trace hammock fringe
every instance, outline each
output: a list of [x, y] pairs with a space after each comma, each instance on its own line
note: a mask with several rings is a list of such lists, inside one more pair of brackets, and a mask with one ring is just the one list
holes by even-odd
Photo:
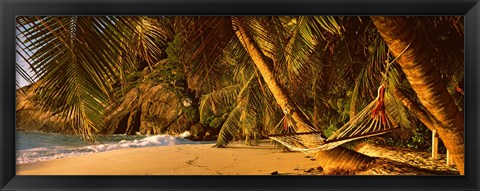
[[[362, 111], [327, 138], [323, 138], [321, 132], [307, 124], [301, 123], [302, 125], [307, 127], [310, 131], [309, 132], [287, 133], [270, 135], [269, 138], [274, 140], [294, 151], [300, 151], [306, 153], [312, 153], [324, 150], [329, 150], [348, 142], [355, 140], [379, 135], [390, 132], [394, 129], [398, 128], [398, 126], [393, 119], [388, 113], [386, 107], [389, 107], [383, 101], [382, 99], [380, 104], [378, 98], [366, 106]], [[377, 109], [379, 104], [383, 107], [383, 112], [378, 112], [374, 115], [372, 115], [372, 111]], [[282, 119], [279, 124], [283, 121], [288, 120], [293, 120], [287, 113]], [[296, 130], [295, 125], [292, 129]], [[291, 125], [295, 123], [287, 123]]]

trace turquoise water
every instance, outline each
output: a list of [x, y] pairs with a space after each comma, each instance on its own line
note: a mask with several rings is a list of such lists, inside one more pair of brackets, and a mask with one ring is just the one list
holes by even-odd
[[167, 135], [156, 135], [152, 136], [140, 135], [121, 135], [101, 136], [97, 137], [97, 143], [93, 144], [82, 140], [79, 136], [66, 135], [50, 133], [32, 132], [17, 132], [16, 137], [16, 160], [17, 164], [31, 163], [69, 157], [101, 152], [119, 149], [128, 148], [146, 147], [172, 145], [189, 144], [193, 144], [212, 143], [210, 142], [197, 142], [188, 140], [183, 137], [189, 136], [187, 132], [177, 136]]

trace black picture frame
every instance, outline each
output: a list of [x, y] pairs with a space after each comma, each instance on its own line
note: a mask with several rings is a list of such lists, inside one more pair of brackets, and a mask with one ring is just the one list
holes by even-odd
[[[62, 0], [0, 0], [1, 21], [0, 38], [1, 45], [0, 58], [0, 181], [0, 190], [479, 190], [479, 133], [478, 92], [480, 88], [479, 73], [479, 48], [480, 24], [479, 17], [480, 5], [477, 0], [361, 0], [204, 0]], [[465, 15], [465, 97], [465, 176], [297, 176], [15, 176], [15, 19], [15, 15]]]

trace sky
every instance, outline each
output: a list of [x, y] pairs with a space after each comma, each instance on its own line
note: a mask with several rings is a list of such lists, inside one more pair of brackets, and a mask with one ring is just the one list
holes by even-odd
[[[30, 76], [33, 76], [34, 73], [31, 70], [28, 64], [22, 57], [20, 54], [22, 51], [22, 49], [16, 43], [16, 64], [20, 65], [24, 70], [25, 71], [27, 71]], [[16, 80], [18, 83], [17, 89], [25, 86], [31, 84], [19, 74], [17, 70], [16, 72]], [[26, 38], [21, 35], [19, 35], [19, 34], [18, 27], [16, 33], [17, 37], [17, 40], [23, 40]], [[24, 54], [21, 54], [25, 57], [27, 58], [29, 57]]]
[[[33, 72], [31, 72], [30, 68], [26, 62], [21, 56], [17, 55], [16, 56], [16, 63], [18, 64], [26, 71], [31, 75], [33, 75]], [[29, 82], [26, 80], [16, 71], [16, 80], [18, 83], [19, 87], [16, 88], [27, 86], [25, 85], [29, 85]]]

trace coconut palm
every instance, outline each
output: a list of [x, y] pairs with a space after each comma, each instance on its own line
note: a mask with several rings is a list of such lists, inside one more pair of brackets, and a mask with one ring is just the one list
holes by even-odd
[[112, 84], [125, 78], [124, 71], [139, 64], [142, 59], [151, 65], [160, 59], [162, 52], [159, 46], [164, 42], [164, 27], [158, 27], [164, 23], [161, 18], [133, 17], [89, 17], [85, 16], [63, 17], [32, 17], [17, 17], [18, 46], [23, 47], [21, 54], [28, 57], [27, 61], [35, 73], [35, 78], [41, 81], [42, 87], [36, 93], [46, 109], [50, 110], [63, 116], [62, 118], [70, 122], [72, 128], [87, 139], [93, 140], [95, 135], [102, 127], [105, 108], [110, 104], [109, 95], [112, 90]]
[[[233, 24], [230, 30], [235, 33], [238, 40], [245, 49], [248, 57], [252, 61], [266, 86], [275, 100], [279, 107], [280, 111], [286, 111], [290, 113], [296, 121], [305, 124], [311, 124], [305, 112], [297, 105], [304, 104], [313, 98], [312, 94], [301, 94], [298, 90], [306, 87], [311, 88], [311, 80], [307, 77], [301, 77], [303, 71], [312, 71], [307, 68], [313, 66], [305, 63], [313, 63], [307, 60], [301, 60], [301, 58], [308, 58], [314, 51], [320, 43], [321, 34], [312, 35], [311, 28], [320, 33], [322, 24], [329, 23], [322, 19], [315, 20], [313, 16], [309, 22], [301, 22], [301, 26], [296, 25], [288, 27], [288, 23], [293, 20], [290, 18], [281, 18], [258, 17], [232, 17], [231, 19]], [[371, 159], [365, 156], [341, 147], [332, 150], [323, 152], [318, 154], [321, 164], [327, 171], [334, 168], [347, 169], [357, 169], [366, 165]], [[302, 52], [306, 54], [302, 57], [291, 54], [292, 50], [296, 50], [300, 56], [302, 49], [307, 51]], [[298, 95], [300, 95], [298, 99], [292, 99], [290, 92], [294, 92]], [[278, 35], [278, 38], [268, 38], [270, 34], [284, 34], [284, 36]], [[275, 72], [288, 65], [286, 72]], [[339, 157], [344, 157], [345, 161], [335, 161]], [[238, 116], [241, 112], [235, 109], [233, 111]], [[299, 131], [308, 131], [305, 127]], [[333, 32], [336, 27], [332, 24]], [[302, 79], [307, 83], [300, 83]], [[309, 96], [311, 99], [302, 99]], [[238, 103], [237, 107], [244, 104]], [[287, 49], [288, 54], [283, 53]], [[291, 29], [289, 32], [284, 29]], [[284, 87], [289, 85], [289, 89]], [[206, 47], [214, 46], [213, 44]]]
[[[137, 19], [125, 17], [114, 17], [101, 19], [88, 17], [56, 18], [43, 18], [35, 17], [30, 20], [24, 19], [34, 27], [24, 29], [22, 33], [36, 45], [30, 47], [41, 47], [45, 49], [35, 50], [31, 57], [34, 61], [34, 68], [40, 68], [39, 76], [47, 85], [39, 95], [50, 109], [55, 109], [59, 112], [67, 114], [66, 119], [71, 118], [76, 121], [71, 125], [80, 130], [79, 134], [88, 135], [91, 139], [96, 132], [95, 125], [101, 126], [103, 116], [101, 112], [109, 103], [106, 98], [111, 90], [111, 84], [122, 79], [113, 79], [117, 73], [123, 74], [125, 63], [135, 64], [145, 60], [150, 69], [159, 59], [159, 50], [154, 49], [163, 41], [154, 42], [155, 39], [163, 39], [164, 30], [160, 27], [151, 29], [147, 28], [154, 26], [149, 19]], [[242, 45], [231, 24], [231, 18], [225, 17], [193, 18], [179, 18], [174, 22], [179, 26], [183, 26], [176, 34], [185, 35], [185, 42], [190, 42], [186, 49], [191, 46], [191, 51], [184, 51], [189, 54], [178, 60], [183, 67], [190, 88], [199, 90], [200, 85], [204, 81], [212, 79], [210, 74], [216, 74], [215, 65], [219, 60], [221, 54], [227, 45], [235, 44]], [[289, 98], [288, 91], [296, 91], [283, 89], [280, 85], [270, 87], [269, 83], [265, 76], [274, 76], [273, 72], [267, 70], [267, 75], [257, 66], [259, 73], [255, 78], [266, 84], [273, 96], [277, 97], [289, 99], [290, 102], [280, 102], [280, 106], [289, 105], [293, 110], [293, 115], [308, 124], [308, 118], [298, 109], [293, 99]], [[271, 57], [281, 60], [295, 60], [277, 52], [284, 47], [270, 45], [267, 38], [261, 44], [265, 51], [272, 47], [278, 50], [274, 52], [270, 49]], [[243, 106], [242, 121], [251, 121], [256, 118], [250, 117], [252, 105], [248, 106]], [[298, 74], [302, 70], [307, 70], [297, 63], [291, 61], [293, 67], [289, 67], [292, 74]], [[57, 60], [55, 56], [62, 55], [55, 45], [66, 48], [68, 59], [61, 59]], [[41, 46], [41, 42], [45, 42], [45, 38], [60, 41], [55, 43], [45, 43], [50, 46]], [[65, 73], [55, 67], [58, 62], [71, 72]], [[251, 19], [250, 21], [260, 23], [252, 26], [261, 26], [267, 22], [261, 19]], [[252, 104], [256, 97], [249, 94], [247, 101]], [[247, 50], [248, 59], [254, 60], [251, 52]], [[63, 81], [74, 81], [73, 85], [62, 84]], [[77, 101], [75, 105], [70, 105], [72, 96]], [[96, 80], [84, 85], [82, 80], [92, 80]], [[282, 67], [281, 62], [276, 62], [277, 70]], [[81, 86], [80, 91], [73, 91], [75, 86]], [[284, 77], [283, 82], [290, 82], [289, 77]], [[105, 85], [96, 87], [94, 83], [101, 83]], [[230, 116], [230, 121], [234, 121], [235, 114]], [[192, 28], [197, 31], [180, 31]], [[91, 47], [98, 47], [96, 51], [92, 52]], [[94, 36], [93, 41], [85, 36]], [[248, 122], [249, 126], [253, 127], [254, 122]], [[92, 107], [85, 111], [81, 110], [85, 107]], [[259, 33], [259, 29], [249, 30]], [[296, 102], [306, 102], [298, 98]], [[110, 69], [101, 74], [104, 68]], [[49, 34], [43, 38], [42, 33]], [[82, 58], [79, 62], [74, 58]], [[68, 46], [72, 44], [81, 47]], [[79, 70], [76, 64], [82, 66]], [[90, 76], [93, 78], [86, 78], [82, 76]], [[125, 51], [126, 49], [139, 51]], [[101, 67], [102, 63], [108, 66]], [[54, 77], [63, 77], [60, 80]], [[73, 93], [80, 92], [79, 96]], [[57, 103], [58, 108], [52, 104]], [[72, 64], [69, 59], [74, 59]], [[120, 37], [114, 39], [112, 36]], [[266, 29], [271, 29], [267, 25]], [[204, 83], [209, 85], [214, 83]], [[59, 92], [55, 90], [61, 88]]]
[[[461, 174], [464, 174], [464, 120], [463, 115], [447, 90], [445, 81], [441, 76], [441, 72], [436, 68], [446, 68], [444, 67], [436, 67], [436, 65], [451, 66], [458, 62], [451, 63], [443, 62], [437, 64], [433, 53], [437, 47], [431, 45], [425, 37], [429, 35], [424, 33], [416, 28], [413, 20], [405, 17], [371, 17], [375, 25], [389, 47], [393, 56], [398, 57], [397, 61], [401, 67], [413, 90], [415, 91], [420, 102], [432, 117], [432, 119], [435, 123], [435, 128], [446, 147], [451, 154]], [[455, 35], [444, 36], [439, 34], [440, 40], [436, 41], [446, 43], [445, 39]], [[428, 23], [435, 27], [442, 24], [434, 20]], [[454, 58], [463, 54], [453, 55], [444, 56]], [[443, 47], [454, 46], [445, 44]], [[443, 32], [449, 32], [452, 30], [442, 31]]]
[[[247, 50], [254, 63], [260, 71], [267, 71], [265, 72], [260, 72], [277, 101], [282, 109], [293, 111], [292, 114], [296, 120], [304, 122], [308, 125], [308, 119], [301, 111], [291, 97], [292, 93], [287, 89], [281, 86], [287, 86], [285, 82], [282, 83], [282, 74], [271, 72], [275, 70], [274, 64], [282, 63], [276, 54], [279, 51], [275, 51], [272, 45], [281, 44], [277, 42], [268, 42], [269, 37], [261, 36], [262, 33], [271, 35], [273, 30], [266, 30], [268, 25], [259, 26], [254, 25], [262, 21], [254, 21], [243, 18], [233, 18], [236, 33], [242, 44]], [[370, 28], [370, 30], [365, 30], [369, 35], [374, 37], [372, 43], [363, 43], [362, 45], [368, 48], [369, 54], [366, 54], [370, 64], [366, 64], [361, 70], [363, 74], [369, 73], [373, 74], [377, 73], [378, 78], [384, 77], [378, 72], [371, 72], [372, 69], [379, 68], [385, 68], [385, 60], [392, 60], [395, 58], [388, 58], [387, 48], [381, 37], [376, 33], [375, 28]], [[398, 80], [402, 75], [401, 71], [398, 71], [399, 67], [393, 66], [388, 77], [392, 83], [388, 83], [392, 90], [397, 86], [405, 85], [403, 82]], [[401, 112], [394, 116], [405, 126], [408, 126], [408, 114]], [[330, 156], [337, 156], [335, 154], [345, 153], [345, 151], [328, 151], [332, 153], [324, 154], [327, 156], [322, 156], [322, 162], [327, 160]], [[367, 83], [364, 82], [361, 89], [358, 84], [354, 86], [354, 91], [358, 91], [360, 89], [374, 90], [376, 88], [363, 88], [369, 85], [372, 86], [373, 82]], [[372, 79], [365, 76], [376, 76], [374, 75], [360, 75], [356, 78], [361, 80]], [[299, 90], [295, 88], [302, 85], [301, 83], [297, 83], [292, 89]], [[277, 41], [282, 38], [280, 37], [271, 41]], [[367, 18], [365, 22], [372, 22]], [[427, 24], [432, 21], [423, 21]], [[358, 28], [355, 33], [358, 37]], [[257, 37], [251, 34], [261, 35]], [[294, 58], [302, 58], [300, 55]], [[365, 39], [372, 40], [372, 38], [363, 38]], [[332, 158], [331, 162], [335, 162], [333, 157]], [[325, 58], [334, 56], [324, 56]], [[462, 73], [460, 72], [455, 72], [454, 74]], [[404, 110], [404, 108], [400, 108], [398, 110]], [[350, 157], [352, 154], [347, 152]], [[302, 99], [294, 99], [298, 101]], [[459, 71], [460, 68], [454, 71]], [[407, 88], [410, 86], [407, 83]], [[288, 52], [288, 48], [287, 51], [281, 51], [284, 52]], [[347, 22], [346, 26], [349, 26]], [[438, 56], [441, 58], [444, 56]]]
[[[207, 115], [218, 115], [224, 120], [219, 133], [218, 146], [225, 145], [231, 136], [242, 134], [245, 138], [256, 133], [267, 135], [285, 111], [298, 122], [309, 125], [326, 132], [326, 127], [348, 121], [344, 114], [355, 115], [356, 110], [375, 97], [376, 89], [382, 79], [388, 78], [389, 85], [410, 89], [409, 85], [401, 81], [403, 74], [398, 66], [392, 64], [389, 76], [385, 74], [385, 60], [390, 60], [385, 43], [368, 17], [286, 17], [19, 17], [17, 29], [22, 37], [19, 44], [32, 60], [31, 65], [37, 72], [38, 78], [45, 81], [45, 87], [37, 93], [46, 107], [64, 115], [64, 119], [73, 120], [72, 127], [92, 139], [102, 126], [103, 112], [111, 103], [113, 84], [125, 82], [125, 71], [134, 66], [156, 70], [157, 64], [167, 63], [175, 66], [186, 81], [185, 89], [199, 102], [200, 121], [204, 122]], [[342, 147], [318, 153], [317, 158], [326, 171], [337, 169], [355, 170], [365, 166], [373, 159]], [[404, 126], [408, 126], [408, 115], [403, 107], [398, 107], [395, 119]], [[457, 81], [462, 72], [453, 73], [446, 67], [441, 70], [449, 81]], [[418, 21], [425, 31], [430, 30], [427, 24], [433, 23], [436, 28], [445, 22], [435, 21]], [[457, 25], [458, 32], [463, 25]], [[300, 131], [308, 130], [300, 126]], [[339, 156], [345, 160], [338, 161]]]

